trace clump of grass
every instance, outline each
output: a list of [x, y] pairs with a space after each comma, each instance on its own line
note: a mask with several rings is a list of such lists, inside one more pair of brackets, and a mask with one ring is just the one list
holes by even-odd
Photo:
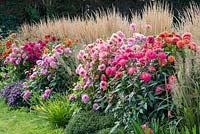
[[[83, 19], [79, 17], [69, 18], [71, 17], [64, 17], [59, 19], [53, 18], [55, 19], [47, 19], [47, 21], [42, 20], [37, 24], [29, 25], [25, 24], [21, 26], [21, 37], [33, 36], [43, 37], [46, 34], [61, 34], [59, 35], [67, 34], [71, 38], [79, 38], [81, 43], [90, 43], [94, 41], [98, 38], [107, 37], [111, 35], [111, 34], [120, 30], [126, 34], [127, 36], [131, 36], [132, 34], [129, 28], [130, 21], [131, 22], [138, 24], [137, 31], [138, 32], [150, 34], [157, 34], [165, 30], [170, 31], [172, 27], [173, 17], [171, 10], [169, 10], [169, 6], [166, 3], [164, 4], [157, 2], [150, 5], [146, 5], [141, 16], [136, 14], [132, 14], [131, 20], [129, 20], [127, 16], [123, 16], [116, 8], [105, 10], [99, 10], [94, 12], [94, 16], [88, 16]], [[151, 32], [147, 33], [146, 29], [144, 29], [145, 24], [150, 24], [153, 28]]]
[[[187, 56], [184, 63], [183, 59], [179, 58], [176, 63], [177, 65], [177, 73], [178, 81], [176, 85], [174, 87], [174, 94], [173, 96], [175, 105], [177, 108], [177, 112], [178, 116], [182, 117], [181, 120], [180, 125], [185, 126], [191, 130], [192, 132], [192, 126], [196, 126], [196, 133], [200, 133], [200, 127], [199, 129], [200, 123], [200, 82], [199, 84], [200, 78], [200, 67], [199, 54], [197, 49], [197, 52], [185, 51]], [[199, 22], [200, 24], [200, 9], [198, 5], [194, 3], [190, 3], [188, 7], [184, 12], [183, 16], [181, 19], [181, 23], [179, 23], [179, 28], [178, 26], [177, 30], [179, 33], [188, 32], [192, 33], [192, 38], [197, 44], [197, 46], [200, 42], [200, 35], [199, 31], [200, 27]]]
[[151, 34], [158, 34], [162, 32], [163, 31], [171, 31], [173, 23], [173, 14], [171, 9], [170, 11], [169, 5], [166, 3], [162, 3], [158, 2], [158, 3], [153, 4], [148, 7], [147, 5], [144, 10], [143, 15], [142, 21], [152, 25], [152, 29]]
[[56, 100], [46, 100], [46, 102], [43, 102], [43, 100], [40, 100], [39, 105], [33, 106], [34, 109], [38, 111], [41, 118], [52, 124], [52, 126], [56, 127], [60, 127], [64, 128], [68, 123], [68, 122], [71, 118], [73, 114], [73, 113], [77, 107], [74, 105], [70, 104], [70, 101], [68, 100], [63, 96], [58, 95], [55, 99]]
[[200, 33], [199, 31], [200, 27], [199, 23], [200, 25], [200, 8], [196, 3], [192, 2], [185, 10], [183, 14], [180, 22], [182, 22], [179, 25], [178, 32], [182, 33], [187, 31], [188, 32], [192, 33], [193, 37], [193, 39], [195, 42], [200, 43]]
[[187, 56], [183, 63], [183, 59], [179, 58], [176, 61], [177, 82], [173, 87], [173, 100], [176, 107], [177, 117], [181, 117], [180, 120], [180, 125], [184, 127], [187, 127], [191, 132], [195, 125], [196, 129], [196, 133], [200, 133], [200, 127], [199, 129], [200, 123], [200, 82], [199, 84], [200, 78], [200, 68], [199, 55], [196, 53], [189, 50], [185, 52]]
[[126, 34], [130, 33], [129, 28], [129, 23], [127, 17], [123, 18], [121, 14], [114, 7], [112, 10], [102, 11], [95, 12], [95, 16], [94, 17], [90, 16], [87, 16], [85, 20], [79, 17], [69, 18], [71, 17], [64, 17], [59, 19], [53, 18], [55, 19], [47, 19], [47, 21], [41, 20], [40, 23], [31, 25], [24, 24], [21, 28], [21, 33], [22, 37], [29, 36], [37, 36], [41, 37], [45, 35], [46, 34], [56, 34], [61, 35], [66, 34], [71, 38], [79, 38], [81, 43], [89, 43], [94, 41], [98, 38], [100, 38], [104, 36], [109, 36], [114, 32], [121, 30]]
[[[172, 11], [169, 6], [170, 5], [165, 2], [163, 3], [159, 2], [155, 2], [145, 6], [141, 16], [136, 14], [137, 15], [133, 15], [132, 21], [135, 22], [135, 19], [138, 27], [137, 31], [142, 32], [140, 33], [145, 33], [146, 35], [150, 35], [154, 34], [155, 35], [160, 33], [164, 31], [172, 31], [173, 23], [173, 16], [174, 18]], [[152, 30], [147, 30], [144, 28], [146, 24], [150, 24], [152, 26]]]

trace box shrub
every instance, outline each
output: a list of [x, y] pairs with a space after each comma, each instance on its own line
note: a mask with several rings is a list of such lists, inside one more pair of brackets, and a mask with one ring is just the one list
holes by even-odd
[[125, 134], [125, 133], [124, 129], [122, 129], [118, 128], [111, 132], [112, 128], [105, 128], [107, 129], [103, 129], [97, 132], [99, 133], [96, 134]]
[[[185, 51], [189, 49], [195, 51], [197, 44], [191, 41], [192, 37], [191, 33], [184, 33], [183, 35], [179, 35], [176, 33], [163, 32], [156, 36], [146, 36], [134, 32], [132, 37], [128, 38], [120, 31], [116, 33], [112, 34], [112, 36], [106, 40], [99, 39], [95, 42], [87, 45], [84, 50], [81, 50], [77, 56], [81, 63], [77, 68], [76, 73], [80, 75], [81, 79], [73, 90], [77, 97], [77, 100], [83, 100], [80, 103], [84, 109], [91, 109], [94, 104], [98, 105], [98, 109], [102, 111], [107, 111], [114, 112], [115, 117], [127, 128], [131, 120], [136, 119], [141, 123], [145, 123], [152, 119], [167, 119], [172, 118], [170, 114], [173, 109], [172, 100], [173, 87], [171, 85], [176, 82], [176, 74], [174, 62], [178, 55], [185, 59], [186, 57]], [[131, 30], [135, 31], [136, 26], [134, 23], [129, 26]], [[83, 98], [87, 96], [87, 101]]]
[[112, 115], [111, 114], [105, 115], [102, 113], [97, 112], [93, 111], [83, 111], [79, 113], [78, 113], [72, 117], [65, 129], [64, 134], [93, 134], [99, 130], [110, 127], [113, 127], [114, 125], [114, 119]]

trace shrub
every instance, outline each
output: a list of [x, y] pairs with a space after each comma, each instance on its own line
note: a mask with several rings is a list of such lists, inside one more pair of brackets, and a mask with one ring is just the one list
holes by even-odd
[[[136, 119], [142, 123], [147, 122], [153, 118], [163, 119], [167, 119], [171, 117], [169, 113], [173, 110], [171, 95], [174, 89], [170, 86], [176, 81], [176, 74], [174, 65], [174, 61], [179, 54], [184, 59], [187, 57], [185, 52], [189, 47], [193, 52], [196, 48], [196, 44], [191, 41], [191, 33], [184, 33], [182, 36], [175, 33], [163, 32], [156, 36], [145, 36], [141, 34], [135, 33], [129, 38], [125, 38], [125, 35], [120, 31], [115, 33], [105, 41], [101, 39], [97, 39], [97, 41], [91, 44], [88, 44], [85, 49], [80, 51], [77, 57], [80, 59], [81, 63], [77, 68], [76, 72], [82, 79], [77, 84], [74, 91], [78, 99], [82, 99], [83, 108], [91, 109], [92, 108], [91, 104], [97, 103], [99, 107], [99, 110], [110, 111], [115, 112], [115, 117], [123, 124], [127, 127], [131, 119]], [[83, 99], [83, 95], [85, 96], [86, 93], [89, 99], [86, 103]], [[131, 30], [135, 30], [136, 25], [131, 24]]]
[[13, 77], [9, 78], [9, 80], [6, 79], [9, 77], [6, 77], [8, 72], [9, 71], [7, 70], [11, 71], [9, 73], [13, 70], [12, 69], [10, 70], [8, 68], [8, 67], [3, 64], [6, 57], [7, 56], [12, 52], [11, 44], [15, 42], [16, 36], [16, 34], [14, 33], [12, 34], [6, 38], [5, 39], [1, 39], [1, 36], [0, 39], [0, 77], [1, 75], [0, 80], [2, 81], [0, 85], [1, 89], [4, 84], [5, 79], [8, 83], [8, 81], [13, 81], [11, 80], [15, 79], [13, 75], [11, 76]]
[[[21, 80], [27, 78], [27, 76], [25, 72], [31, 69], [35, 64], [35, 63], [40, 57], [46, 44], [45, 42], [41, 40], [33, 41], [28, 41], [28, 39], [19, 41], [18, 40], [14, 40], [14, 38], [11, 39], [13, 40], [9, 39], [5, 44], [6, 44], [5, 50], [2, 53], [2, 58], [4, 66], [6, 66], [7, 70], [5, 71], [10, 72], [12, 72], [11, 76], [12, 76], [14, 80]], [[15, 36], [17, 36], [16, 33]]]
[[3, 87], [3, 89], [1, 91], [1, 95], [3, 99], [7, 104], [8, 102], [8, 106], [15, 108], [21, 107], [23, 106], [27, 106], [27, 104], [24, 100], [22, 95], [23, 93], [23, 81], [17, 81], [12, 83], [11, 83]]
[[76, 108], [76, 105], [71, 105], [69, 101], [63, 96], [58, 96], [53, 100], [50, 99], [45, 101], [44, 100], [40, 100], [40, 104], [32, 107], [36, 110], [40, 112], [39, 113], [40, 117], [46, 120], [52, 124], [53, 126], [60, 127], [65, 127], [70, 119], [73, 113]]
[[[4, 64], [1, 68], [2, 71], [1, 76], [7, 75], [7, 78], [3, 78], [4, 83], [11, 81], [26, 79], [24, 83], [24, 88], [30, 92], [35, 91], [39, 94], [44, 94], [46, 88], [50, 89], [52, 93], [53, 92], [65, 93], [68, 89], [72, 87], [74, 82], [77, 80], [77, 75], [74, 73], [76, 68], [76, 64], [74, 56], [72, 54], [73, 50], [69, 48], [74, 44], [78, 42], [78, 40], [73, 41], [65, 36], [67, 35], [59, 36], [52, 35], [46, 34], [41, 40], [36, 37], [24, 38], [26, 39], [18, 41], [13, 37], [9, 37], [3, 42], [4, 46], [0, 46], [3, 49], [1, 58]], [[15, 37], [17, 36], [15, 33]], [[4, 84], [0, 85], [1, 86]]]
[[114, 119], [112, 115], [105, 115], [102, 113], [91, 111], [85, 112], [81, 111], [83, 112], [78, 113], [72, 117], [72, 118], [69, 122], [65, 129], [64, 134], [93, 134], [99, 130], [110, 127], [113, 127], [114, 125]]
[[107, 129], [103, 129], [97, 132], [99, 133], [96, 134], [125, 134], [124, 129], [116, 128], [118, 129], [116, 129], [112, 132], [111, 133], [112, 128], [105, 128]]
[[29, 76], [30, 79], [26, 81], [27, 85], [26, 89], [32, 91], [38, 92], [39, 94], [43, 93], [46, 88], [50, 88], [52, 92], [62, 93], [69, 92], [69, 89], [73, 87], [73, 83], [77, 81], [77, 75], [75, 74], [76, 64], [75, 59], [72, 55], [72, 50], [68, 47], [67, 46], [62, 44], [55, 45], [55, 49], [49, 46], [44, 54], [43, 54], [41, 59], [36, 61], [36, 64], [33, 70]]

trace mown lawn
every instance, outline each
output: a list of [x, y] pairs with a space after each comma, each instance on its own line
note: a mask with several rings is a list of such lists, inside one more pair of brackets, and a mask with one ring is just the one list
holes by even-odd
[[1, 99], [0, 100], [0, 134], [62, 134], [63, 130], [64, 129], [53, 129], [48, 122], [45, 121], [39, 118], [38, 117], [37, 113], [33, 111], [34, 112], [26, 112], [26, 109], [14, 110], [9, 110], [6, 105], [6, 103], [5, 105]]

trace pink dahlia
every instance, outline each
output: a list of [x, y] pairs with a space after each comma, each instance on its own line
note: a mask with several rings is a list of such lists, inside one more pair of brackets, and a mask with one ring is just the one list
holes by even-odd
[[151, 80], [151, 74], [147, 72], [143, 72], [140, 76], [141, 77], [139, 78], [145, 82], [147, 82]]
[[146, 39], [146, 43], [149, 44], [154, 44], [155, 40], [156, 39], [152, 36], [148, 36]]
[[188, 32], [184, 33], [182, 36], [182, 38], [185, 39], [191, 40], [192, 36], [192, 34]]
[[158, 58], [161, 60], [166, 59], [166, 57], [167, 57], [165, 52], [159, 52], [158, 54]]
[[135, 31], [136, 29], [136, 24], [135, 23], [131, 23], [130, 26], [130, 30]]
[[160, 92], [162, 88], [159, 86], [158, 85], [155, 89], [156, 94], [157, 93]]
[[146, 57], [149, 59], [155, 59], [156, 57], [156, 53], [152, 50], [148, 50], [146, 53]]
[[75, 99], [76, 99], [76, 95], [74, 94], [71, 95], [67, 98], [71, 101]]
[[151, 66], [147, 68], [149, 69], [147, 70], [152, 71], [156, 71], [156, 68], [153, 66]]
[[86, 94], [82, 94], [81, 96], [82, 102], [87, 103], [89, 100], [89, 96]]
[[171, 89], [171, 88], [170, 84], [166, 83], [168, 84], [165, 84], [165, 89], [166, 91], [170, 91]]
[[107, 88], [107, 82], [105, 81], [101, 81], [100, 84], [100, 88], [104, 90]]
[[197, 44], [194, 42], [190, 42], [188, 45], [189, 49], [194, 50], [196, 49]]
[[172, 75], [168, 77], [169, 84], [173, 84], [176, 80], [176, 76], [174, 75]]
[[111, 76], [115, 74], [116, 72], [116, 68], [114, 67], [107, 67], [106, 70], [106, 75]]
[[136, 69], [134, 67], [130, 67], [128, 70], [128, 74], [131, 75], [133, 75]]
[[98, 70], [102, 71], [105, 70], [106, 67], [105, 64], [102, 64], [98, 66]]
[[127, 41], [129, 46], [132, 46], [135, 42], [136, 41], [135, 38], [128, 38], [128, 40]]
[[152, 30], [152, 26], [149, 24], [147, 24], [143, 27], [147, 30]]
[[121, 59], [119, 62], [120, 65], [122, 66], [126, 64], [127, 60], [125, 59]]
[[93, 110], [98, 110], [99, 107], [97, 103], [94, 103], [93, 106]]
[[105, 74], [102, 74], [101, 76], [101, 80], [104, 81], [106, 81], [106, 77]]
[[30, 95], [30, 93], [27, 89], [27, 91], [25, 91], [23, 97], [24, 99], [28, 99]]
[[115, 78], [120, 78], [122, 76], [122, 72], [120, 71], [118, 71], [115, 76]]

